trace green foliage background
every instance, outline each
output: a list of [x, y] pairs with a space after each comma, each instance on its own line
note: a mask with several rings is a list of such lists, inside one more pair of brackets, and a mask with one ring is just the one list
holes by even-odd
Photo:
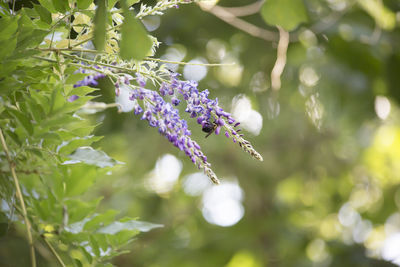
[[[138, 117], [111, 109], [79, 119], [72, 116], [93, 94], [87, 95], [95, 88], [83, 87], [73, 89], [72, 85], [81, 78], [73, 66], [46, 68], [38, 68], [28, 47], [36, 47], [49, 30], [32, 27], [22, 32], [21, 19], [0, 22], [13, 26], [8, 32], [0, 31], [0, 59], [4, 60], [0, 68], [1, 117], [0, 124], [14, 158], [18, 159], [17, 171], [24, 188], [32, 220], [44, 222], [34, 227], [39, 266], [56, 266], [57, 262], [42, 239], [49, 239], [70, 266], [106, 264], [110, 258], [127, 248], [129, 252], [114, 258], [112, 264], [119, 266], [392, 266], [389, 262], [382, 260], [376, 250], [388, 234], [385, 230], [388, 218], [400, 210], [400, 130], [399, 109], [400, 32], [395, 14], [400, 11], [400, 2], [395, 0], [381, 1], [328, 1], [306, 0], [306, 14], [287, 16], [264, 11], [243, 18], [257, 26], [277, 32], [270, 24], [278, 24], [292, 32], [280, 92], [271, 92], [269, 76], [276, 59], [277, 33], [275, 41], [267, 41], [254, 37], [229, 25], [195, 4], [167, 10], [161, 18], [160, 28], [151, 33], [162, 42], [155, 56], [160, 58], [170, 46], [186, 50], [185, 62], [200, 56], [214, 64], [209, 45], [210, 40], [216, 41], [237, 58], [242, 70], [240, 74], [234, 69], [208, 68], [208, 73], [198, 88], [208, 88], [213, 97], [218, 97], [226, 110], [230, 110], [232, 97], [243, 94], [250, 98], [253, 106], [263, 117], [263, 127], [260, 134], [249, 138], [265, 160], [261, 163], [253, 160], [222, 136], [213, 135], [206, 139], [200, 129], [192, 131], [221, 180], [235, 177], [244, 192], [244, 216], [235, 226], [223, 227], [210, 224], [202, 217], [200, 197], [187, 196], [182, 187], [185, 175], [198, 171], [187, 158]], [[3, 205], [0, 245], [0, 266], [29, 266], [29, 251], [24, 224], [7, 220], [9, 212]], [[148, 188], [145, 183], [158, 158], [168, 152], [182, 161], [183, 169], [179, 181], [169, 193], [159, 195]], [[90, 145], [108, 154], [111, 167], [104, 168], [85, 162], [69, 165], [61, 165], [77, 148]], [[359, 242], [353, 240], [353, 231], [361, 225], [345, 226], [339, 222], [338, 213], [347, 202], [371, 229], [366, 239]], [[1, 155], [1, 173], [2, 199], [13, 199], [14, 189], [4, 151]], [[114, 90], [110, 81], [102, 80], [95, 95], [102, 95], [95, 100], [110, 103], [114, 102]], [[386, 119], [379, 119], [374, 108], [377, 96], [390, 100], [391, 111]], [[154, 223], [155, 230], [137, 236], [133, 242], [127, 242], [141, 230], [125, 222], [134, 222], [134, 218]], [[116, 216], [127, 227], [116, 235], [98, 230], [114, 221]], [[70, 215], [68, 225], [86, 218], [92, 220], [84, 228], [65, 231], [65, 211]], [[311, 87], [301, 78], [307, 68], [315, 71], [320, 79]], [[290, 1], [274, 1], [269, 3], [280, 10], [303, 11], [290, 9]], [[44, 23], [49, 22], [48, 12], [41, 10], [47, 1], [39, 1], [41, 5], [34, 6]], [[263, 75], [262, 90], [254, 90], [254, 76], [257, 72]], [[253, 1], [221, 1], [220, 6], [242, 6]], [[81, 240], [88, 240], [96, 255], [92, 262]], [[110, 244], [114, 254], [102, 258], [101, 247], [105, 251]], [[73, 94], [82, 96], [75, 102], [69, 103], [65, 98]], [[332, 8], [341, 3], [348, 5], [342, 12]], [[68, 145], [57, 148], [62, 141], [68, 141]], [[30, 195], [34, 189], [42, 198]], [[23, 86], [30, 83], [29, 93]], [[303, 1], [292, 1], [301, 6]]]

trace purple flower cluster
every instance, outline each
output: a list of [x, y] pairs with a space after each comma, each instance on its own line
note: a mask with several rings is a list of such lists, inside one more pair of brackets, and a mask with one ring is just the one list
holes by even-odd
[[[130, 85], [130, 81], [134, 78], [130, 75], [126, 74], [125, 75], [118, 77], [117, 83], [116, 81], [115, 84], [115, 92], [116, 96], [119, 96], [120, 94], [120, 86], [122, 83], [126, 85]], [[145, 83], [144, 84], [145, 86]]]
[[[163, 96], [167, 95], [172, 95], [176, 92], [183, 96], [183, 98], [186, 102], [187, 106], [185, 111], [189, 113], [191, 118], [197, 118], [197, 123], [201, 125], [203, 129], [210, 126], [210, 124], [215, 124], [215, 134], [219, 134], [222, 127], [226, 125], [229, 130], [224, 133], [228, 137], [233, 136], [234, 138], [241, 129], [234, 131], [233, 127], [237, 127], [240, 123], [235, 123], [235, 120], [230, 113], [224, 111], [218, 104], [218, 99], [213, 100], [209, 98], [209, 92], [207, 89], [200, 92], [198, 89], [198, 83], [195, 81], [182, 81], [178, 79], [179, 74], [173, 72], [170, 76], [170, 83], [164, 82], [160, 88], [160, 94]], [[175, 101], [173, 97], [171, 101]], [[235, 138], [232, 139], [236, 142]]]
[[[185, 153], [191, 160], [196, 165], [204, 170], [214, 183], [219, 183], [219, 182], [215, 174], [210, 169], [211, 164], [207, 162], [207, 158], [203, 153], [198, 143], [191, 139], [191, 134], [186, 121], [180, 118], [178, 110], [173, 106], [175, 102], [172, 100], [172, 104], [164, 100], [164, 98], [155, 91], [149, 90], [144, 88], [145, 82], [143, 78], [138, 74], [136, 80], [140, 88], [134, 89], [129, 99], [136, 102], [137, 104], [134, 110], [135, 115], [142, 114], [141, 120], [147, 120], [151, 127], [157, 127], [160, 134], [164, 136], [175, 146]], [[138, 100], [142, 102], [143, 109], [138, 103]]]
[[[78, 81], [77, 83], [73, 85], [74, 88], [84, 86], [97, 86], [98, 84], [97, 80], [105, 77], [105, 74], [89, 70], [87, 70], [83, 68], [78, 68], [80, 69], [75, 72], [78, 73], [91, 73], [82, 80]], [[94, 68], [99, 69], [101, 68], [98, 66], [94, 66]]]
[[136, 78], [137, 86], [129, 84], [133, 77], [128, 75], [120, 76], [116, 83], [116, 93], [118, 94], [119, 88], [119, 84], [123, 83], [133, 88], [130, 96], [130, 100], [135, 102], [134, 113], [137, 115], [142, 114], [141, 120], [147, 120], [150, 126], [158, 128], [159, 133], [164, 136], [175, 146], [185, 153], [191, 160], [195, 164], [204, 171], [207, 175], [214, 183], [218, 184], [219, 180], [211, 169], [211, 164], [207, 162], [207, 158], [201, 150], [200, 146], [196, 142], [191, 139], [191, 133], [185, 120], [180, 118], [179, 112], [174, 106], [180, 105], [181, 100], [177, 98], [180, 95], [186, 105], [186, 112], [189, 113], [191, 118], [196, 118], [197, 123], [201, 125], [202, 130], [210, 134], [214, 131], [218, 135], [223, 127], [227, 138], [231, 137], [235, 143], [238, 143], [243, 150], [249, 153], [255, 158], [262, 161], [261, 155], [252, 147], [250, 143], [242, 138], [243, 135], [238, 133], [241, 130], [236, 128], [240, 123], [236, 122], [230, 113], [224, 111], [218, 104], [218, 99], [213, 100], [209, 98], [209, 91], [205, 90], [200, 92], [197, 88], [198, 84], [194, 81], [180, 81], [178, 78], [179, 74], [174, 73], [170, 74], [170, 82], [162, 82], [158, 92], [151, 90], [145, 88], [146, 84], [144, 77], [137, 73]]
[[178, 78], [179, 74], [173, 72], [170, 76], [170, 83], [165, 82], [161, 85], [160, 92], [164, 96], [167, 92], [171, 96], [175, 91], [182, 95], [186, 102], [187, 106], [185, 111], [189, 113], [192, 118], [197, 118], [197, 122], [202, 126], [203, 131], [209, 132], [211, 127], [215, 124], [215, 134], [219, 135], [221, 128], [225, 128], [225, 136], [229, 138], [232, 137], [233, 143], [238, 143], [240, 147], [254, 158], [258, 160], [263, 161], [262, 157], [252, 146], [249, 141], [248, 141], [243, 138], [243, 134], [238, 133], [242, 130], [236, 128], [240, 123], [235, 121], [235, 120], [230, 113], [224, 111], [218, 104], [218, 99], [213, 100], [209, 98], [209, 90], [204, 90], [200, 92], [197, 88], [198, 84], [194, 81], [180, 81]]
[[[98, 84], [97, 80], [106, 76], [105, 74], [97, 72], [91, 70], [87, 70], [83, 68], [79, 68], [75, 73], [90, 73], [90, 75], [86, 76], [84, 79], [77, 82], [72, 86], [75, 88], [83, 86], [97, 86]], [[67, 100], [68, 102], [72, 102], [78, 99], [80, 97], [76, 95], [71, 95]], [[101, 68], [98, 66], [94, 66], [94, 68], [99, 69]]]

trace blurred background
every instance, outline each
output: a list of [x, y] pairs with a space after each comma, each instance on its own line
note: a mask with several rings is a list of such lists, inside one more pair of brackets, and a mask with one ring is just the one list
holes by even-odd
[[[224, 10], [237, 14], [236, 18], [271, 32], [271, 41], [256, 37], [223, 21], [208, 7], [192, 4], [169, 10], [163, 16], [146, 18], [144, 22], [148, 30], [162, 42], [156, 56], [166, 60], [211, 63], [237, 63], [233, 65], [218, 67], [168, 65], [170, 69], [183, 74], [183, 79], [193, 79], [199, 81], [199, 89], [209, 89], [211, 98], [218, 97], [222, 107], [240, 121], [246, 137], [264, 157], [263, 163], [252, 159], [230, 140], [221, 135], [212, 135], [207, 139], [197, 124], [186, 115], [194, 138], [201, 146], [222, 182], [220, 186], [213, 186], [185, 155], [132, 113], [119, 113], [112, 109], [92, 115], [92, 119], [101, 123], [96, 133], [105, 137], [96, 145], [113, 157], [126, 163], [110, 176], [101, 177], [92, 192], [93, 196], [104, 196], [100, 207], [121, 210], [121, 214], [164, 225], [163, 229], [156, 229], [138, 236], [132, 244], [131, 253], [119, 256], [113, 263], [118, 266], [225, 266], [229, 267], [290, 266], [400, 266], [400, 87], [400, 2], [396, 0], [348, 0], [306, 0], [308, 21], [291, 33], [286, 65], [281, 78], [282, 84], [279, 90], [271, 89], [271, 71], [275, 63], [279, 38], [277, 29], [266, 24], [258, 11], [250, 11], [254, 0], [229, 1], [221, 0], [216, 4], [220, 7], [238, 7]], [[103, 80], [101, 102], [115, 102], [113, 88]]]

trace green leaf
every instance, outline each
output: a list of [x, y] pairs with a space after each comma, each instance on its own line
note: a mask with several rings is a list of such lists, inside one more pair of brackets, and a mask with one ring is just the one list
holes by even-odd
[[96, 256], [100, 256], [100, 249], [99, 245], [97, 241], [92, 234], [90, 237], [89, 235], [90, 243], [91, 247]]
[[84, 219], [78, 222], [70, 224], [69, 225], [65, 227], [65, 230], [70, 233], [77, 234], [82, 232], [83, 230], [84, 225], [89, 221], [90, 221], [90, 218], [84, 218]]
[[67, 196], [75, 196], [83, 193], [92, 186], [94, 182], [98, 175], [95, 167], [79, 164], [69, 169], [70, 171], [65, 179], [65, 188]]
[[77, 0], [77, 5], [79, 9], [87, 9], [93, 2], [93, 0]]
[[99, 229], [98, 232], [101, 233], [109, 234], [113, 235], [121, 231], [126, 230], [134, 230], [142, 232], [147, 232], [155, 228], [159, 228], [164, 226], [160, 224], [155, 224], [147, 222], [132, 220], [128, 220], [130, 221], [126, 221], [122, 222], [116, 221], [106, 226]]
[[77, 137], [71, 140], [67, 141], [63, 141], [63, 143], [57, 147], [57, 152], [60, 154], [69, 154], [71, 153], [79, 147], [91, 145], [94, 142], [98, 141], [103, 138], [99, 136], [95, 136], [91, 135], [92, 136], [86, 136], [81, 138]]
[[66, 101], [66, 100], [62, 94], [61, 93], [61, 89], [57, 88], [55, 88], [52, 93], [51, 101], [50, 105], [51, 105], [50, 113], [54, 114], [57, 111], [61, 109], [65, 105]]
[[69, 6], [69, 2], [66, 0], [52, 0], [52, 3], [54, 7], [56, 10], [57, 11], [61, 13], [65, 13], [66, 11], [70, 9]]
[[107, 210], [107, 211], [101, 214], [97, 214], [90, 220], [86, 223], [84, 225], [83, 229], [86, 230], [96, 230], [100, 228], [100, 226], [105, 225], [112, 223], [115, 219], [115, 217], [118, 213], [118, 211], [114, 210]]
[[49, 99], [45, 96], [36, 91], [31, 89], [30, 91], [30, 95], [35, 101], [37, 103], [41, 106], [45, 113], [48, 113], [50, 109], [49, 104]]
[[89, 263], [91, 264], [93, 260], [93, 258], [89, 252], [88, 254], [88, 250], [87, 252], [86, 248], [82, 247], [79, 247], [81, 251], [85, 256]]
[[75, 258], [74, 257], [74, 261], [77, 267], [83, 267], [83, 265], [79, 259]]
[[33, 119], [37, 122], [40, 122], [44, 116], [44, 111], [41, 106], [37, 104], [34, 100], [26, 95], [24, 95], [26, 106], [27, 104], [28, 109], [31, 114]]
[[[18, 50], [22, 50], [28, 47], [34, 47], [38, 46], [49, 32], [44, 30], [43, 30], [36, 29], [31, 32], [23, 37], [23, 38], [19, 35], [18, 34], [17, 48]], [[27, 51], [30, 53], [26, 53], [25, 56], [32, 55], [38, 52], [34, 51]], [[19, 58], [21, 58], [21, 55], [18, 55]]]
[[26, 132], [28, 135], [32, 135], [33, 133], [33, 128], [32, 124], [28, 118], [21, 112], [19, 110], [13, 109], [9, 108], [11, 109], [8, 109], [9, 113], [13, 115], [17, 121], [22, 127]]
[[67, 95], [69, 96], [74, 95], [80, 96], [81, 97], [86, 95], [99, 89], [87, 86], [79, 86], [81, 87], [71, 88], [73, 89], [69, 91]]
[[306, 9], [303, 0], [267, 0], [263, 5], [261, 10], [261, 14], [265, 22], [273, 26], [279, 26], [283, 27], [287, 31], [291, 31], [295, 29], [300, 23], [307, 22], [308, 20]]
[[15, 35], [14, 37], [7, 40], [1, 41], [0, 42], [0, 48], [1, 46], [0, 53], [0, 60], [7, 58], [12, 55], [16, 47], [17, 41], [17, 39]]
[[43, 6], [34, 4], [34, 8], [39, 15], [41, 20], [48, 24], [51, 24], [52, 20], [51, 13], [45, 8]]
[[[10, 37], [14, 36], [17, 30], [18, 26], [18, 22], [17, 17], [3, 17], [1, 18], [0, 19], [0, 41], [4, 40], [8, 40]], [[2, 48], [3, 50], [3, 45]]]
[[17, 42], [18, 44], [29, 37], [32, 33], [34, 29], [34, 25], [30, 18], [24, 13], [22, 13], [22, 14], [19, 20], [18, 19]]
[[126, 1], [120, 1], [124, 11], [124, 20], [121, 31], [120, 54], [122, 59], [129, 60], [133, 59], [136, 60], [141, 60], [148, 55], [150, 51], [153, 43], [143, 26], [133, 15], [129, 10], [127, 6]]
[[82, 80], [89, 75], [91, 74], [85, 73], [75, 73], [70, 75], [69, 75], [66, 80], [65, 83], [68, 84], [76, 84], [77, 82]]
[[41, 6], [42, 6], [52, 13], [56, 13], [56, 11], [53, 5], [51, 0], [38, 0]]
[[118, 0], [108, 0], [108, 10], [111, 10], [115, 5]]
[[94, 39], [93, 41], [95, 46], [98, 51], [100, 51], [104, 50], [105, 45], [106, 41], [106, 34], [107, 14], [105, 0], [99, 0], [94, 19], [95, 28], [94, 29]]
[[126, 0], [128, 6], [132, 6], [132, 5], [137, 3], [141, 1], [139, 0]]
[[69, 156], [70, 160], [63, 162], [64, 165], [80, 163], [85, 163], [89, 165], [93, 165], [97, 166], [101, 168], [107, 167], [111, 167], [117, 164], [124, 164], [109, 157], [105, 152], [96, 150], [91, 147], [79, 147], [74, 153]]
[[89, 215], [91, 215], [96, 209], [102, 198], [101, 196], [100, 198], [94, 199], [90, 201], [84, 201], [77, 199], [69, 199], [65, 201], [66, 206], [67, 204], [67, 209], [70, 223], [74, 223], [82, 220]]

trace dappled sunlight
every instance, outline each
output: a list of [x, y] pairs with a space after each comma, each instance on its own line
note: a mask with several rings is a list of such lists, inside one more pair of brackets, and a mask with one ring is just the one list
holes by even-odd
[[235, 119], [241, 123], [241, 127], [255, 135], [258, 135], [262, 129], [263, 119], [261, 114], [252, 108], [251, 103], [249, 98], [243, 95], [240, 95], [235, 97], [232, 101], [232, 114]]
[[325, 242], [321, 239], [315, 239], [309, 243], [306, 249], [306, 253], [309, 259], [314, 262], [319, 263], [325, 262], [326, 265], [328, 260], [330, 260], [330, 256], [327, 251], [326, 248]]
[[311, 121], [317, 129], [321, 129], [323, 116], [324, 114], [324, 107], [322, 103], [319, 99], [319, 97], [318, 93], [310, 96], [306, 101], [306, 111]]
[[243, 192], [241, 188], [237, 182], [223, 181], [220, 186], [215, 187], [211, 187], [205, 190], [202, 197], [202, 212], [205, 219], [210, 223], [225, 227], [231, 226], [236, 224], [243, 217], [244, 213], [244, 208], [242, 204], [243, 198], [244, 197]]
[[207, 42], [206, 49], [207, 57], [213, 62], [220, 62], [224, 59], [227, 52], [227, 49], [225, 44], [222, 40], [218, 39], [212, 39]]
[[198, 173], [193, 173], [188, 175], [184, 177], [183, 182], [183, 189], [185, 193], [191, 196], [198, 196], [202, 194], [208, 187], [212, 186], [212, 184], [204, 173], [200, 172], [196, 172]]
[[174, 156], [170, 154], [165, 154], [157, 160], [154, 170], [150, 172], [146, 181], [146, 187], [160, 195], [164, 195], [170, 192], [173, 188], [177, 181], [179, 176], [182, 169], [182, 165], [181, 161]]
[[[183, 72], [184, 78], [187, 80], [201, 81], [207, 74], [207, 67], [202, 65], [185, 65]], [[192, 60], [191, 60], [187, 63], [196, 64], [207, 64], [208, 62], [203, 58], [197, 58]]]
[[309, 87], [313, 87], [313, 86], [317, 85], [318, 82], [320, 78], [314, 68], [307, 66], [301, 67], [299, 77], [301, 82], [305, 85]]
[[375, 111], [378, 117], [383, 120], [387, 119], [390, 113], [391, 107], [390, 101], [386, 97], [382, 96], [376, 96], [375, 101]]
[[221, 66], [216, 70], [216, 74], [219, 81], [220, 82], [224, 85], [230, 87], [238, 86], [241, 81], [243, 72], [243, 67], [240, 63], [238, 58], [235, 55], [231, 54], [226, 54], [221, 62], [221, 63], [226, 64]]
[[364, 155], [364, 161], [367, 167], [371, 172], [376, 180], [383, 185], [397, 184], [400, 183], [400, 179], [399, 175], [400, 171], [400, 128], [393, 125], [382, 125], [376, 133], [372, 144], [366, 151]]
[[382, 258], [395, 264], [399, 266], [400, 266], [400, 232], [397, 233], [392, 235], [385, 239], [382, 250]]
[[[187, 50], [184, 45], [174, 44], [167, 48], [165, 54], [162, 55], [161, 58], [163, 60], [179, 62], [183, 60], [185, 57], [187, 53]], [[177, 70], [179, 66], [178, 64], [170, 63], [166, 63], [167, 68], [171, 70], [171, 71], [175, 71]]]
[[240, 251], [236, 253], [235, 253], [228, 263], [225, 267], [261, 267], [262, 265], [259, 261], [255, 256], [254, 254], [249, 251]]

